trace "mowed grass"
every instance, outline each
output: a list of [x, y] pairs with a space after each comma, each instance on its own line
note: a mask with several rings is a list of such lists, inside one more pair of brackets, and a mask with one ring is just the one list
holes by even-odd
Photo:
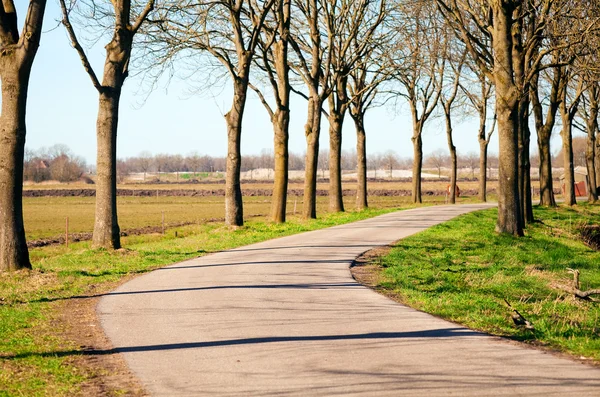
[[[259, 218], [249, 219], [244, 227], [231, 229], [218, 222], [208, 222], [169, 229], [165, 235], [157, 234], [123, 237], [124, 250], [112, 251], [91, 249], [89, 242], [74, 243], [69, 246], [52, 246], [29, 250], [34, 270], [0, 274], [0, 396], [68, 396], [79, 393], [83, 383], [99, 375], [79, 366], [77, 358], [83, 355], [83, 348], [61, 336], [67, 324], [60, 320], [67, 304], [83, 298], [96, 296], [109, 291], [124, 279], [167, 265], [209, 253], [296, 233], [347, 223], [389, 212], [393, 208], [378, 208], [360, 212], [321, 214], [318, 220], [305, 221], [292, 216], [290, 221], [283, 225], [273, 224]], [[143, 210], [129, 214], [132, 218], [146, 216], [152, 205], [132, 202], [133, 206]], [[47, 215], [57, 212], [61, 207], [74, 207], [73, 202], [56, 200], [54, 209], [46, 204]], [[183, 201], [178, 204], [193, 212], [189, 202]], [[53, 218], [48, 217], [45, 224], [50, 226]], [[83, 207], [90, 205], [84, 201]], [[193, 219], [193, 213], [187, 217]], [[38, 211], [43, 211], [43, 204]]]
[[[496, 209], [469, 214], [401, 241], [395, 245], [390, 254], [377, 261], [381, 266], [378, 288], [412, 307], [465, 325], [471, 328], [564, 351], [600, 362], [600, 304], [581, 300], [557, 288], [556, 284], [570, 285], [572, 278], [566, 268], [577, 269], [581, 272], [581, 290], [600, 288], [600, 252], [593, 250], [582, 243], [577, 234], [577, 228], [583, 224], [600, 224], [600, 207], [582, 203], [574, 208], [562, 207], [556, 209], [536, 208], [535, 215], [539, 222], [528, 227], [524, 239], [495, 234], [494, 230], [497, 214]], [[505, 303], [505, 299], [535, 326], [533, 331], [515, 327], [511, 317], [511, 311]]]

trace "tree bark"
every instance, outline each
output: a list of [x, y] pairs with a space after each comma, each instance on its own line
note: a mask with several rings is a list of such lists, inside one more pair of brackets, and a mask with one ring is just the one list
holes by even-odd
[[329, 210], [332, 212], [343, 212], [344, 210], [342, 187], [341, 153], [342, 141], [343, 114], [337, 114], [336, 110], [330, 108], [329, 125], [330, 123], [329, 134], [330, 141], [329, 160], [329, 170], [330, 174], [329, 191]]
[[595, 159], [595, 153], [596, 137], [595, 131], [588, 131], [588, 141], [586, 151], [586, 162], [588, 174], [588, 199], [590, 203], [595, 203], [598, 199], [598, 194], [596, 182]]
[[17, 24], [17, 12], [12, 2], [3, 1], [4, 6], [0, 7], [0, 45], [3, 49], [0, 58], [0, 77], [2, 101], [0, 119], [0, 273], [8, 271], [31, 268], [23, 221], [22, 198], [24, 151], [26, 135], [26, 109], [30, 74], [40, 41], [46, 4], [46, 0], [30, 0], [22, 34], [20, 35]]
[[356, 204], [357, 210], [361, 211], [368, 208], [367, 171], [366, 135], [366, 132], [364, 126], [364, 117], [362, 114], [358, 114], [353, 117], [357, 135], [357, 189]]
[[[243, 226], [244, 222], [243, 213], [243, 206], [240, 177], [241, 167], [241, 142], [242, 122], [246, 101], [248, 85], [248, 80], [247, 76], [237, 76], [233, 78], [234, 84], [234, 92], [232, 108], [225, 116], [227, 125], [228, 143], [228, 148], [226, 164], [225, 211], [225, 217], [226, 225], [231, 226]], [[240, 63], [244, 64], [244, 60], [240, 60]]]
[[304, 199], [303, 208], [303, 217], [306, 219], [316, 219], [316, 191], [318, 166], [319, 144], [321, 114], [322, 102], [317, 95], [311, 95], [308, 102], [308, 118], [305, 127], [305, 133], [307, 144], [305, 167]]
[[422, 122], [417, 122], [413, 124], [413, 137], [412, 137], [414, 157], [412, 175], [412, 199], [413, 203], [422, 203], [422, 182], [421, 178], [423, 157], [422, 144]]
[[[480, 138], [479, 142], [480, 150], [480, 163], [479, 188], [478, 197], [479, 201], [483, 202], [487, 202], [487, 166], [488, 160], [487, 155], [489, 142], [485, 139], [481, 140]], [[484, 133], [485, 131], [485, 124], [484, 126]]]
[[538, 148], [540, 160], [539, 168], [540, 178], [540, 206], [555, 207], [556, 203], [553, 188], [552, 163], [550, 140], [551, 136], [551, 130], [549, 131], [545, 128], [538, 130]]
[[289, 135], [289, 109], [285, 110], [278, 110], [274, 115], [274, 156], [275, 168], [274, 183], [271, 212], [271, 218], [273, 222], [282, 223], [286, 222], [286, 214], [288, 179], [289, 159], [289, 151], [288, 147]]
[[456, 194], [457, 172], [457, 153], [456, 148], [453, 142], [453, 129], [452, 125], [451, 116], [448, 110], [450, 109], [445, 109], [445, 116], [446, 132], [448, 144], [451, 160], [451, 177], [450, 182], [449, 203], [454, 204], [456, 203]]
[[590, 202], [596, 202], [598, 199], [598, 177], [597, 173], [598, 167], [597, 138], [599, 105], [598, 101], [599, 95], [599, 86], [594, 82], [588, 90], [589, 94], [589, 107], [586, 120], [587, 134], [586, 162], [588, 174], [588, 198]]
[[522, 137], [522, 153], [521, 164], [522, 182], [523, 212], [523, 217], [526, 223], [532, 223], [535, 221], [533, 213], [532, 195], [531, 186], [531, 176], [530, 153], [530, 140], [531, 134], [529, 126], [529, 119], [527, 115], [528, 113], [529, 101], [526, 101], [525, 108], [521, 119]]
[[97, 168], [95, 220], [93, 234], [93, 247], [100, 247], [116, 249], [121, 248], [120, 237], [120, 231], [117, 214], [117, 187], [116, 164], [116, 154], [118, 119], [119, 105], [121, 92], [120, 85], [117, 89], [103, 89], [100, 94], [97, 124]]
[[281, 36], [281, 40], [274, 44], [274, 51], [275, 67], [278, 78], [278, 87], [276, 91], [278, 106], [277, 110], [273, 114], [274, 138], [274, 155], [275, 169], [271, 216], [272, 221], [278, 223], [284, 223], [286, 219], [287, 198], [289, 163], [289, 143], [290, 103], [290, 88], [288, 54], [288, 49], [290, 6], [290, 2], [280, 2], [279, 7], [279, 12]]
[[24, 229], [22, 209], [23, 166], [26, 131], [26, 104], [30, 69], [20, 71], [16, 61], [11, 59], [3, 59], [0, 72], [2, 95], [2, 111], [0, 119], [0, 272], [17, 270], [31, 267]]
[[563, 158], [564, 174], [564, 199], [566, 204], [570, 206], [576, 205], [576, 199], [574, 187], [574, 167], [572, 143], [572, 120], [566, 105], [563, 100], [560, 106], [561, 111], [562, 125], [561, 135], [562, 141], [564, 160]]
[[495, 2], [493, 9], [494, 27], [493, 35], [494, 39], [493, 44], [495, 57], [494, 68], [494, 75], [496, 91], [496, 111], [498, 123], [499, 143], [499, 179], [497, 232], [511, 234], [517, 236], [523, 236], [523, 222], [521, 216], [518, 179], [518, 100], [518, 88], [515, 84], [512, 61], [512, 39], [511, 35], [513, 10], [509, 7]]

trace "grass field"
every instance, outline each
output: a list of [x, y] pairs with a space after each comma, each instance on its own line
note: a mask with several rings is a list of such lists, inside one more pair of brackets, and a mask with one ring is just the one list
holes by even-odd
[[[201, 224], [208, 221], [224, 219], [224, 197], [155, 197], [123, 196], [118, 198], [118, 210], [119, 224], [122, 231], [150, 226], [160, 226], [164, 212], [165, 224], [179, 224], [186, 222]], [[93, 228], [95, 204], [95, 197], [36, 197], [23, 199], [25, 228], [28, 240], [33, 240], [64, 235], [67, 216], [69, 219], [69, 232], [74, 233], [91, 232]], [[244, 214], [246, 219], [267, 217], [270, 210], [271, 197], [244, 197]], [[369, 204], [375, 208], [391, 208], [406, 205], [411, 201], [411, 197], [394, 197], [374, 196], [369, 198]], [[292, 219], [302, 211], [302, 197], [289, 196], [287, 213]], [[212, 188], [205, 185], [144, 185], [144, 189], [205, 188], [209, 190], [215, 188], [223, 188], [223, 185], [216, 185]], [[317, 197], [317, 214], [326, 214], [328, 210], [328, 197]], [[424, 202], [432, 204], [444, 203], [444, 196], [424, 196]], [[347, 195], [344, 199], [346, 209], [352, 212], [355, 208], [355, 198]], [[393, 184], [385, 182], [371, 184], [371, 189], [391, 189]], [[42, 185], [46, 188], [68, 188], [69, 185]], [[473, 201], [474, 197], [462, 197], [457, 201], [464, 203]], [[247, 185], [257, 189], [270, 189], [273, 185], [266, 184], [262, 187]], [[433, 189], [438, 185], [424, 185], [425, 188]], [[324, 185], [318, 188], [328, 188]]]
[[[524, 239], [495, 234], [494, 229], [497, 213], [497, 209], [469, 214], [401, 241], [395, 245], [388, 255], [375, 261], [374, 265], [378, 272], [377, 289], [413, 307], [465, 325], [471, 328], [548, 347], [595, 360], [600, 364], [600, 303], [588, 302], [574, 297], [556, 286], [570, 284], [572, 276], [566, 272], [568, 268], [581, 270], [581, 290], [600, 288], [600, 253], [583, 244], [578, 233], [578, 228], [587, 224], [600, 225], [600, 206], [581, 204], [573, 208], [561, 207], [556, 209], [536, 208], [535, 215], [538, 222], [528, 227]], [[526, 318], [533, 323], [534, 331], [514, 326], [506, 300]]]

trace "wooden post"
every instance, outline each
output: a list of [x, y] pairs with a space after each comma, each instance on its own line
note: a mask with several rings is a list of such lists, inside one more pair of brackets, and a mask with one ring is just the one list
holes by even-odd
[[297, 207], [297, 197], [295, 197], [294, 206], [294, 215], [296, 215]]
[[66, 221], [65, 238], [65, 242], [66, 248], [68, 248], [69, 242], [69, 219], [70, 218], [66, 217]]
[[165, 216], [164, 211], [161, 211], [162, 215], [162, 233], [164, 236], [165, 232]]

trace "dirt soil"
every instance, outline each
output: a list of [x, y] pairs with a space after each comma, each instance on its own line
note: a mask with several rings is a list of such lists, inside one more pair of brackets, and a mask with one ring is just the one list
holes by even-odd
[[[71, 363], [82, 372], [87, 379], [81, 386], [78, 396], [148, 396], [143, 387], [127, 366], [122, 356], [116, 352], [103, 331], [96, 312], [96, 307], [102, 291], [94, 291], [93, 287], [88, 293], [89, 297], [73, 298], [60, 303], [54, 321], [60, 337], [77, 346], [77, 353], [71, 356]], [[108, 291], [116, 288], [117, 284], [102, 286], [103, 290]], [[121, 282], [129, 281], [129, 277]]]
[[[157, 189], [118, 189], [117, 195], [124, 197], [225, 197], [225, 189], [209, 189], [205, 190], [187, 189], [169, 189], [165, 190]], [[96, 193], [95, 189], [40, 189], [32, 190], [28, 189], [23, 191], [23, 197], [94, 197]], [[375, 189], [369, 191], [369, 196], [388, 197], [407, 197], [412, 195], [411, 190], [405, 189]], [[273, 189], [242, 189], [242, 195], [248, 197], [271, 197], [273, 193]], [[447, 193], [443, 190], [422, 190], [423, 196], [443, 196]], [[461, 191], [461, 195], [466, 196], [476, 196], [479, 192], [475, 189], [466, 189]], [[303, 196], [304, 193], [302, 189], [289, 189], [287, 195], [294, 196]], [[343, 189], [343, 196], [355, 196], [357, 191], [353, 189]], [[318, 189], [316, 193], [321, 197], [328, 196], [328, 190]], [[496, 189], [488, 189], [488, 193], [494, 194]]]

